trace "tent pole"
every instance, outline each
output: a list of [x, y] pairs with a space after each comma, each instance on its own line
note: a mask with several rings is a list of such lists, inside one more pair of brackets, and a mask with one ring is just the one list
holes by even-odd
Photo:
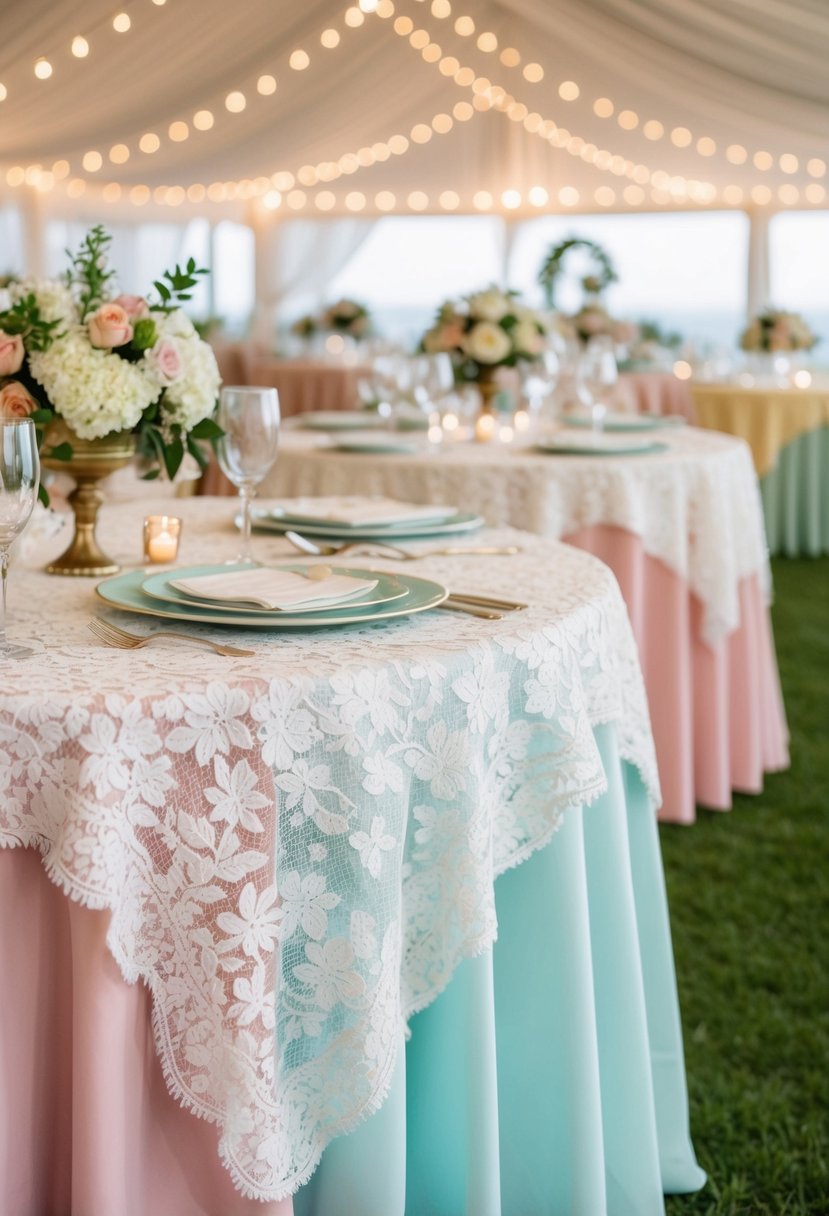
[[259, 346], [271, 350], [274, 342], [274, 304], [272, 287], [274, 272], [275, 245], [278, 239], [278, 222], [258, 208], [251, 208], [249, 222], [254, 234], [255, 250], [255, 303], [252, 336], [253, 341]]
[[769, 253], [770, 213], [764, 209], [752, 209], [747, 212], [749, 220], [747, 311], [749, 319], [770, 305], [770, 258]]

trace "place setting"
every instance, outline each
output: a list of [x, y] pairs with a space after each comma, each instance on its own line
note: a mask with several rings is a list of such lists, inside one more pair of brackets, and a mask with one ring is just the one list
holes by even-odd
[[349, 542], [354, 541], [413, 540], [450, 537], [472, 533], [482, 528], [485, 522], [480, 514], [462, 511], [454, 507], [438, 505], [428, 506], [397, 501], [391, 498], [344, 495], [286, 499], [267, 508], [258, 508], [253, 511], [252, 524], [254, 530], [282, 534], [292, 531], [311, 537]]

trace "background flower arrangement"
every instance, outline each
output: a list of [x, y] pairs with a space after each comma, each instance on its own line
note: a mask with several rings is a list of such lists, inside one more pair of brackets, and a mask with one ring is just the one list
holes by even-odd
[[448, 352], [455, 362], [458, 379], [477, 382], [498, 366], [515, 366], [519, 361], [536, 359], [544, 349], [549, 331], [548, 322], [542, 314], [521, 304], [516, 293], [492, 287], [455, 301], [450, 300], [441, 305], [434, 324], [421, 338], [420, 349], [429, 354]]
[[324, 309], [319, 318], [319, 327], [324, 330], [337, 333], [355, 338], [365, 337], [369, 332], [371, 327], [371, 319], [368, 309], [362, 304], [354, 300], [344, 298]]
[[602, 304], [596, 301], [585, 303], [578, 312], [570, 316], [561, 315], [560, 328], [565, 337], [578, 338], [584, 345], [596, 336], [608, 336], [617, 345], [626, 345], [636, 341], [640, 331], [634, 323], [613, 318]]
[[771, 308], [753, 318], [742, 334], [740, 340], [740, 348], [747, 352], [783, 353], [812, 349], [819, 339], [806, 322], [799, 314]]
[[[211, 418], [221, 382], [215, 357], [181, 308], [203, 271], [191, 259], [183, 270], [178, 265], [153, 284], [158, 299], [114, 294], [114, 272], [108, 269], [107, 254], [111, 238], [100, 225], [86, 235], [63, 281], [20, 280], [9, 285], [11, 305], [0, 313], [0, 415], [31, 416], [41, 436], [48, 425], [59, 418], [80, 440], [92, 440], [115, 433], [137, 433], [139, 453], [156, 461], [146, 478], [157, 477], [162, 467], [172, 479], [188, 451], [204, 468], [208, 458], [198, 441], [217, 437], [222, 431]], [[61, 443], [48, 453], [54, 459], [72, 459], [71, 443]]]

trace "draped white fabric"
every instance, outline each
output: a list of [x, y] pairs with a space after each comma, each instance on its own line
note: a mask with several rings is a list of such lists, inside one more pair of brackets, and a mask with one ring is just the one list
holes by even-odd
[[[87, 0], [80, 23], [72, 0], [34, 0], [26, 5], [3, 5], [0, 80], [6, 91], [0, 127], [0, 191], [14, 197], [7, 170], [67, 160], [69, 169], [42, 198], [43, 206], [108, 212], [130, 205], [128, 190], [134, 184], [184, 186], [260, 178], [329, 162], [335, 173], [306, 184], [309, 207], [325, 188], [334, 195], [331, 214], [348, 214], [348, 192], [364, 192], [368, 214], [382, 189], [406, 198], [413, 189], [426, 192], [431, 209], [444, 189], [460, 194], [459, 210], [471, 210], [474, 191], [487, 189], [498, 203], [503, 190], [572, 185], [592, 200], [596, 187], [610, 185], [620, 206], [625, 177], [584, 162], [577, 148], [566, 151], [493, 108], [419, 144], [411, 129], [474, 99], [470, 83], [459, 84], [444, 63], [448, 57], [504, 90], [529, 111], [626, 162], [715, 185], [807, 185], [807, 159], [827, 154], [829, 11], [821, 0], [460, 0], [448, 19], [436, 17], [424, 2], [401, 0], [351, 28], [335, 0], [312, 0], [300, 7], [257, 0], [186, 0], [134, 9], [130, 33], [113, 33], [109, 0]], [[410, 138], [408, 150], [340, 170], [342, 155], [386, 143], [394, 133]], [[441, 52], [433, 63], [394, 28], [396, 17], [407, 17]], [[224, 201], [189, 200], [182, 208], [241, 208], [245, 199], [232, 190]], [[68, 48], [82, 26], [91, 47], [87, 58], [74, 59]], [[246, 96], [244, 112], [228, 113], [224, 99], [236, 89]], [[51, 79], [37, 81], [32, 68], [41, 54], [53, 64]], [[465, 38], [454, 28], [457, 17], [472, 15], [477, 35]], [[480, 49], [475, 39], [484, 30], [498, 36], [497, 54]], [[557, 90], [564, 79], [577, 82], [581, 96], [567, 103]], [[311, 57], [307, 70], [291, 70], [288, 57], [299, 48]], [[614, 117], [597, 117], [592, 105], [599, 96], [614, 102]], [[139, 151], [139, 138], [146, 133], [157, 134], [161, 146], [152, 154]], [[532, 84], [521, 73], [528, 61], [542, 65], [544, 79]], [[749, 151], [743, 164], [732, 164], [724, 152], [734, 142]], [[648, 118], [663, 123], [663, 137], [650, 141], [642, 131]], [[667, 137], [677, 125], [691, 132], [691, 141], [677, 148]], [[215, 117], [211, 130], [196, 130], [193, 116], [206, 109]], [[276, 78], [276, 90], [261, 96], [256, 85], [263, 72]], [[637, 114], [637, 126], [627, 130], [615, 121], [622, 109]], [[170, 138], [169, 127], [175, 121], [189, 124], [189, 139]], [[88, 183], [82, 199], [65, 192], [73, 176]], [[774, 160], [769, 170], [754, 165], [753, 152], [766, 150]], [[320, 37], [326, 29], [338, 32], [339, 45], [327, 50]], [[83, 168], [88, 151], [101, 153], [101, 169]], [[105, 182], [121, 183], [121, 196], [100, 197]], [[521, 63], [501, 62], [501, 48], [515, 48]], [[715, 152], [698, 152], [701, 136], [715, 141]], [[797, 157], [797, 168], [779, 166], [783, 152]]]

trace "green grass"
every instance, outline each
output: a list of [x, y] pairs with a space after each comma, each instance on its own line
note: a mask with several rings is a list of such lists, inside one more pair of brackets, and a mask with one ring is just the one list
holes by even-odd
[[775, 562], [774, 630], [791, 737], [792, 763], [790, 771], [768, 777], [762, 796], [736, 797], [733, 811], [725, 815], [699, 810], [697, 824], [688, 828], [662, 825], [661, 838], [669, 896], [684, 1029], [693, 1141], [710, 1182], [698, 1195], [669, 1199], [668, 1216], [816, 1216], [829, 1213], [829, 716], [829, 560]]

